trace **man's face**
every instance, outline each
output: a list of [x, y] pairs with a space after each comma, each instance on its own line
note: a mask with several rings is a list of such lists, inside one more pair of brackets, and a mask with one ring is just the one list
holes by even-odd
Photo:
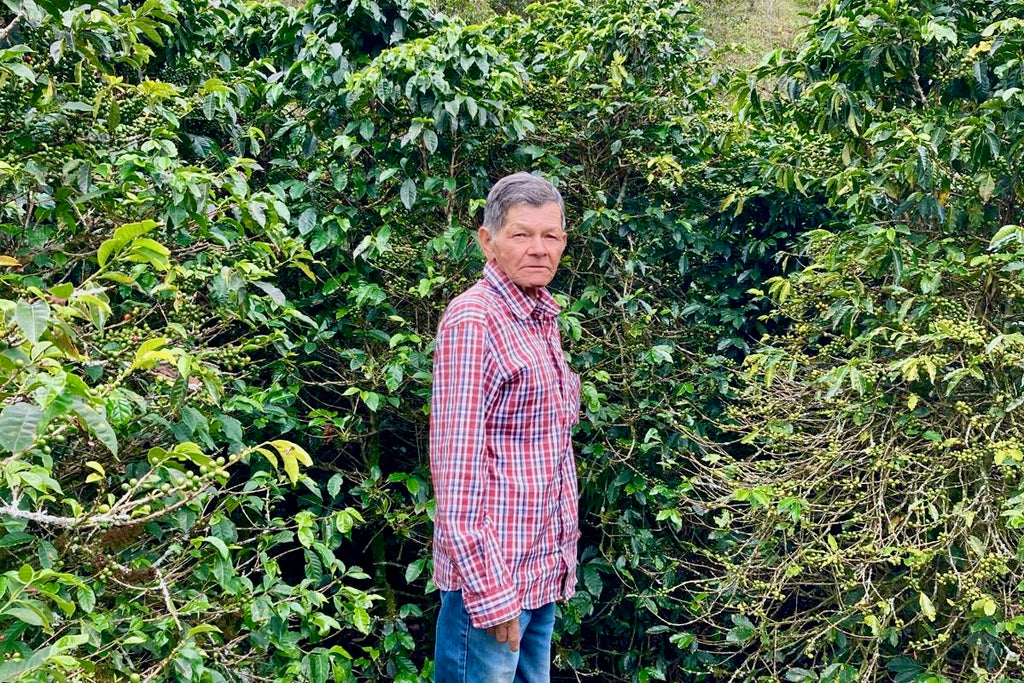
[[508, 211], [503, 225], [495, 236], [485, 227], [481, 226], [478, 231], [478, 239], [485, 256], [529, 295], [535, 295], [538, 289], [550, 283], [554, 276], [568, 237], [562, 227], [562, 213], [557, 203], [550, 202], [539, 206], [524, 204], [512, 206]]

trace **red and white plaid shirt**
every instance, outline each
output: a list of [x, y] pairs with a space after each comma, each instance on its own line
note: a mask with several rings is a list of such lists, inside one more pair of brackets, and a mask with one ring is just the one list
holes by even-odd
[[510, 620], [524, 609], [532, 609], [574, 595], [576, 582], [576, 548], [579, 537], [577, 480], [570, 436], [580, 409], [580, 380], [564, 361], [557, 325], [558, 306], [546, 289], [531, 299], [492, 263], [486, 264], [483, 278], [451, 302], [440, 322], [434, 353], [430, 435], [430, 463], [436, 498], [434, 542], [434, 582], [441, 590], [461, 590], [472, 624], [481, 629]]

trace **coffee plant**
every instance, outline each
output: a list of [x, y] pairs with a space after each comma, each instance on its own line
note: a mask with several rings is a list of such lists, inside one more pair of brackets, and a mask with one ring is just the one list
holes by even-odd
[[312, 0], [304, 4], [239, 0], [5, 1], [0, 21], [0, 681], [429, 681], [437, 596], [429, 577], [433, 505], [426, 454], [433, 332], [446, 303], [479, 276], [481, 262], [473, 236], [490, 183], [521, 168], [548, 176], [566, 196], [570, 243], [555, 285], [568, 357], [583, 379], [583, 414], [575, 436], [581, 492], [580, 590], [558, 610], [553, 656], [557, 681], [1024, 681], [1020, 660], [1024, 437], [1015, 415], [1022, 399], [1021, 266], [1022, 41], [1024, 2], [828, 0], [811, 16], [797, 47], [769, 55], [750, 72], [724, 73], [690, 3], [653, 0], [446, 5], [474, 22], [436, 12], [426, 0]]

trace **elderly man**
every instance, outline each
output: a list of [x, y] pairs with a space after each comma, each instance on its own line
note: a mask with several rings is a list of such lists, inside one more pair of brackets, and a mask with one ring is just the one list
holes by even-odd
[[430, 436], [430, 464], [435, 490], [434, 581], [441, 591], [435, 650], [436, 683], [548, 682], [555, 601], [571, 597], [575, 590], [578, 531], [578, 492], [570, 435], [579, 413], [580, 382], [563, 358], [556, 317], [560, 309], [546, 288], [554, 276], [567, 239], [562, 198], [557, 189], [544, 179], [522, 172], [501, 178], [490, 190], [477, 240], [487, 260], [482, 279], [452, 301], [441, 319], [435, 347]]

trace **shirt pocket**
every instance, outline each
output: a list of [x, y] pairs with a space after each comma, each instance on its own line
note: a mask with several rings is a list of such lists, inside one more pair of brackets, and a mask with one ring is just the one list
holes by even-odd
[[543, 338], [524, 329], [524, 333], [514, 339], [506, 338], [500, 353], [494, 354], [496, 380], [491, 399], [488, 404], [492, 412], [489, 417], [494, 425], [500, 427], [516, 426], [544, 430], [548, 421], [556, 425], [561, 406], [559, 401], [562, 394], [559, 369], [555, 364]]

